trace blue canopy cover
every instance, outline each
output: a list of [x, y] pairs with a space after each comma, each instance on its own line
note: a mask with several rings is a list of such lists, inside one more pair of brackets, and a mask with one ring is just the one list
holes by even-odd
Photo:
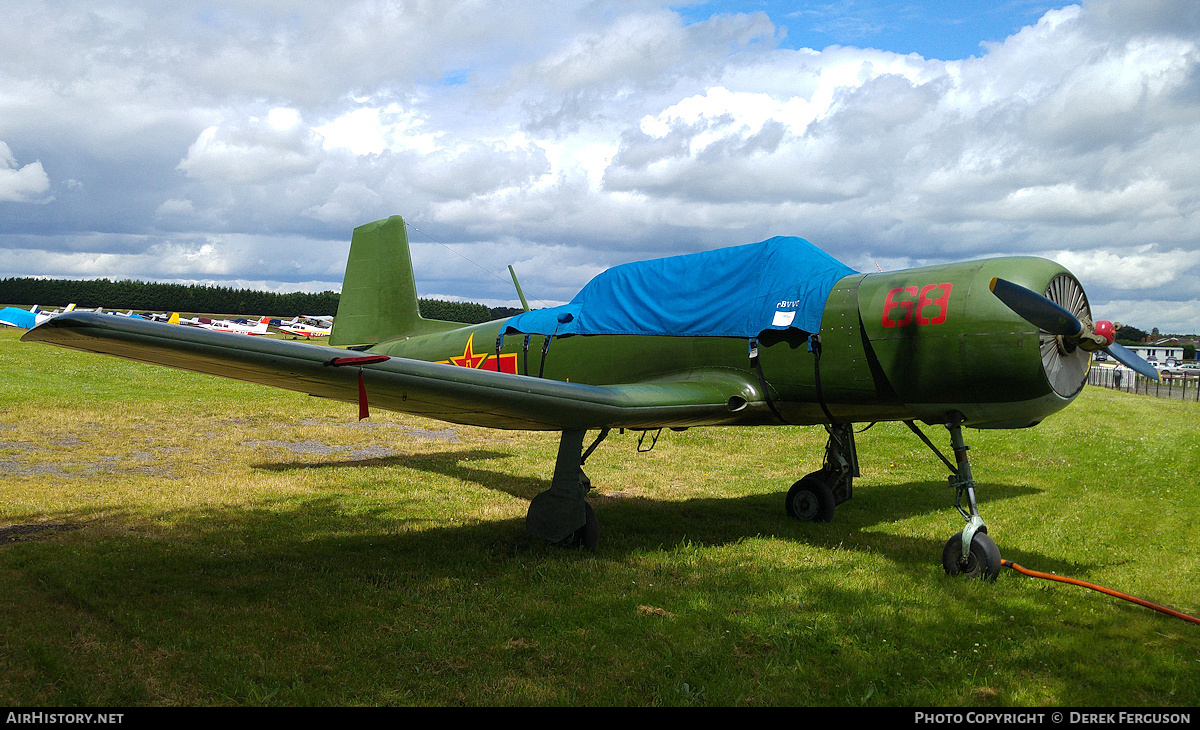
[[504, 332], [552, 335], [591, 334], [638, 334], [647, 335], [757, 337], [764, 330], [793, 328], [812, 333], [819, 330], [826, 299], [838, 280], [856, 272], [801, 238], [775, 237], [762, 242], [698, 253], [618, 265], [593, 278], [567, 305], [519, 314], [510, 319]]

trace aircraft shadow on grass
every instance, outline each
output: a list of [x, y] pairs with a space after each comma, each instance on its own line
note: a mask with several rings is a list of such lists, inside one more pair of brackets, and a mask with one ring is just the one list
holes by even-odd
[[[240, 697], [237, 681], [282, 684], [281, 702], [303, 704], [348, 692], [369, 705], [376, 683], [435, 693], [441, 685], [475, 682], [482, 673], [518, 670], [572, 681], [562, 668], [596, 661], [592, 639], [531, 650], [496, 650], [515, 635], [549, 643], [555, 636], [588, 635], [597, 616], [606, 616], [602, 634], [646, 662], [614, 663], [607, 671], [614, 681], [655, 671], [660, 664], [692, 661], [687, 647], [673, 645], [677, 630], [651, 616], [652, 628], [631, 609], [642, 599], [622, 567], [606, 568], [607, 555], [656, 543], [676, 545], [693, 532], [662, 528], [663, 519], [698, 516], [702, 541], [731, 542], [747, 533], [795, 532], [816, 545], [889, 555], [902, 575], [927, 575], [930, 566], [921, 558], [936, 541], [862, 532], [868, 516], [848, 508], [845, 521], [781, 529], [773, 494], [741, 498], [688, 500], [674, 505], [641, 499], [605, 500], [600, 507], [624, 529], [600, 554], [548, 549], [521, 534], [520, 518], [406, 530], [393, 505], [346, 512], [342, 499], [329, 495], [267, 506], [188, 508], [176, 514], [166, 536], [156, 518], [126, 512], [101, 517], [104, 539], [81, 539], [87, 531], [12, 547], [21, 550], [21, 593], [52, 598], [54, 615], [38, 618], [40, 630], [63, 621], [63, 633], [96, 648], [140, 642], [155, 651], [156, 678], [171, 664], [196, 662], [187, 691]], [[973, 616], [978, 593], [949, 591], [937, 606], [914, 605], [911, 597], [848, 581], [843, 561], [795, 565], [772, 563], [796, 590], [794, 606], [747, 606], [738, 595], [743, 570], [747, 592], [771, 577], [757, 566], [722, 562], [718, 554], [710, 561], [677, 560], [649, 570], [674, 597], [666, 610], [684, 610], [771, 616], [769, 636], [753, 628], [712, 650], [733, 654], [745, 672], [780, 672], [806, 687], [806, 672], [833, 673], [836, 681], [814, 682], [811, 703], [841, 701], [847, 686], [860, 691], [892, 660], [878, 637], [904, 642], [905, 653], [930, 656], [929, 677], [945, 676], [953, 649], [966, 656], [979, 639], [967, 623], [948, 628], [948, 616]], [[1058, 639], [994, 647], [996, 661], [1020, 667], [1056, 667], [1057, 676], [1078, 682], [1080, 646], [1112, 646], [1153, 639], [1160, 622], [1129, 621], [1129, 611], [1101, 613], [1080, 624], [1058, 616], [1062, 600], [1049, 593], [990, 591], [988, 616], [1016, 614], [1013, 631], [1053, 619]], [[101, 685], [86, 681], [92, 667], [65, 654], [56, 666], [55, 691], [81, 693], [87, 704], [152, 702], [137, 685], [146, 672], [114, 664], [112, 677]], [[1138, 663], [1174, 677], [1187, 648], [1142, 652]], [[913, 514], [937, 508], [932, 496], [911, 509]], [[1024, 489], [996, 485], [1003, 496], [1020, 496]], [[90, 618], [75, 625], [71, 607], [80, 607]], [[854, 606], [853, 612], [819, 618], [838, 606]], [[740, 529], [720, 528], [724, 509]], [[13, 612], [10, 623], [33, 622], [26, 612]], [[573, 564], [598, 560], [597, 569], [575, 570]], [[711, 695], [727, 681], [712, 677]], [[734, 617], [729, 627], [757, 625]], [[207, 656], [224, 657], [214, 665], [197, 660]], [[124, 692], [110, 697], [87, 692]], [[745, 678], [727, 678], [736, 688]], [[653, 681], [640, 692], [656, 692]]]
[[[56, 605], [77, 606], [112, 623], [87, 621], [64, 632], [124, 643], [137, 638], [164, 649], [281, 657], [278, 673], [301, 671], [287, 663], [302, 643], [323, 642], [327, 662], [357, 665], [346, 677], [395, 676], [397, 666], [413, 665], [428, 676], [449, 650], [461, 652], [466, 664], [512, 662], [494, 652], [495, 633], [526, 625], [521, 607], [536, 606], [539, 623], [587, 632], [589, 616], [625, 616], [641, 597], [629, 588], [629, 569], [643, 577], [648, 567], [621, 567], [626, 554], [645, 555], [647, 545], [718, 547], [752, 535], [802, 541], [846, 555], [883, 555], [903, 580], [927, 580], [929, 565], [922, 558], [937, 540], [870, 532], [866, 510], [845, 510], [845, 521], [784, 527], [777, 515], [778, 494], [665, 503], [646, 499], [604, 500], [600, 508], [623, 529], [599, 554], [551, 549], [522, 535], [521, 518], [419, 526], [420, 517], [398, 516], [396, 504], [346, 511], [343, 499], [333, 495], [261, 506], [187, 508], [172, 515], [171, 527], [143, 514], [108, 513], [87, 526], [107, 531], [101, 539], [85, 537], [89, 529], [0, 549], [19, 550], [23, 590], [52, 597]], [[902, 592], [880, 591], [848, 578], [846, 557], [819, 562], [771, 560], [725, 562], [717, 549], [703, 561], [669, 560], [652, 579], [673, 597], [668, 611], [702, 597], [707, 611], [776, 612], [776, 606], [746, 609], [738, 594], [772, 582], [770, 569], [793, 587], [796, 602], [767, 647], [743, 642], [738, 655], [746, 662], [801, 668], [808, 657], [849, 680], [878, 681], [878, 664], [862, 652], [842, 653], [849, 643], [869, 640], [863, 630], [906, 641], [908, 650], [943, 657], [957, 641], [979, 641], [970, 631], [948, 636], [946, 616], [977, 612], [977, 592], [949, 592], [937, 607], [916, 608]], [[1151, 640], [1162, 622], [1129, 620], [1142, 610], [1134, 607], [1077, 620], [1062, 617], [1059, 593], [990, 591], [991, 615], [1018, 615], [1014, 629], [1053, 620], [1061, 639], [1038, 645], [1038, 658], [1078, 676], [1076, 644]], [[1160, 665], [1169, 677], [1188, 650], [1183, 643], [1178, 650], [1147, 652], [1138, 661]], [[409, 651], [405, 642], [412, 629], [434, 633], [433, 645], [448, 649]], [[626, 642], [669, 641], [673, 630], [663, 627], [651, 635], [631, 625]], [[855, 606], [853, 614], [818, 624], [814, 617], [836, 606]], [[1044, 569], [1070, 568], [1077, 575], [1095, 566], [1064, 566], [1039, 555]], [[1022, 496], [1027, 489], [995, 485], [1004, 497]], [[910, 514], [936, 510], [935, 499], [926, 498]], [[341, 681], [326, 669], [309, 684]], [[1003, 661], [1026, 662], [1028, 648], [1017, 651]], [[229, 616], [268, 616], [271, 620], [242, 622]], [[351, 623], [380, 627], [366, 637]], [[70, 523], [72, 514], [53, 515], [57, 522]], [[32, 621], [16, 611], [9, 622]], [[581, 560], [596, 567], [577, 571]], [[924, 482], [896, 486], [928, 488]], [[194, 682], [223, 682], [211, 676]], [[681, 515], [690, 521], [677, 531]], [[69, 613], [53, 620], [73, 621]]]
[[[920, 570], [924, 567], [921, 557], [939, 542], [871, 531], [874, 525], [945, 511], [949, 495], [944, 483], [922, 481], [864, 487], [859, 500], [846, 503], [831, 528], [817, 523], [799, 523], [782, 517], [783, 491], [732, 498], [664, 499], [607, 493], [601, 487], [590, 492], [589, 499], [609, 521], [620, 527], [621, 539], [616, 542], [630, 550], [660, 545], [673, 545], [684, 539], [711, 545], [726, 544], [757, 535], [804, 541], [823, 548], [868, 549]], [[372, 469], [398, 467], [429, 472], [503, 493], [526, 502], [547, 489], [550, 479], [511, 475], [475, 465], [486, 461], [512, 458], [511, 454], [481, 448], [434, 453], [318, 462], [268, 462], [252, 464], [252, 468], [279, 472], [341, 468]], [[984, 483], [989, 495], [998, 501], [1035, 495], [1041, 491], [1027, 486]], [[1056, 560], [1043, 555], [1020, 554], [1046, 570], [1080, 570], [1080, 564]], [[873, 497], [889, 500], [886, 510], [870, 503]], [[846, 547], [846, 539], [852, 539], [855, 545]], [[903, 500], [890, 496], [903, 492]]]

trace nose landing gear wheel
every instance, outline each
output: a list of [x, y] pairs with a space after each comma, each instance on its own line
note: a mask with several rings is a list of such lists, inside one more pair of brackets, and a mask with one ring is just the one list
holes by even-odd
[[816, 472], [806, 476], [794, 484], [787, 494], [785, 506], [788, 515], [796, 520], [815, 522], [832, 522], [835, 510], [835, 500], [832, 490], [820, 476], [821, 472]]
[[970, 552], [964, 562], [962, 551], [962, 533], [958, 532], [949, 538], [943, 550], [943, 568], [949, 576], [964, 576], [970, 578], [980, 577], [989, 580], [995, 580], [1001, 569], [1001, 557], [999, 549], [991, 538], [985, 532], [976, 532], [972, 539]]

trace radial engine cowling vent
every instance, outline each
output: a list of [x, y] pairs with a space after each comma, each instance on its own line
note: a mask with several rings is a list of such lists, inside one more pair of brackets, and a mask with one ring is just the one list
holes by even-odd
[[[1064, 337], [1039, 330], [1039, 344], [1043, 366], [1050, 384], [1058, 395], [1069, 398], [1078, 393], [1084, 385], [1091, 360], [1091, 353], [1065, 341]], [[1044, 296], [1073, 314], [1090, 330], [1092, 319], [1089, 305], [1082, 287], [1074, 277], [1065, 273], [1060, 273], [1051, 280], [1045, 291]]]

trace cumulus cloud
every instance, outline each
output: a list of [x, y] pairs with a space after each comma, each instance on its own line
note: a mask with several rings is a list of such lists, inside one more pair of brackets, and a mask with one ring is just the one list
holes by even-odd
[[426, 120], [419, 117], [417, 113], [396, 103], [392, 103], [383, 108], [364, 106], [349, 111], [313, 129], [322, 139], [322, 145], [325, 149], [344, 148], [356, 155], [378, 155], [386, 150], [393, 151], [412, 150], [424, 153], [432, 152], [437, 149], [437, 139], [445, 133], [426, 129]]
[[48, 251], [34, 239], [22, 237], [17, 245], [0, 248], [0, 270], [29, 272], [68, 278], [97, 278], [184, 281], [229, 282], [246, 280], [245, 272], [256, 271], [262, 277], [257, 281], [320, 283], [318, 290], [338, 288], [348, 249], [348, 242], [314, 240], [299, 236], [251, 236], [239, 234], [209, 235], [121, 236], [93, 235], [67, 236], [62, 248]]
[[375, 191], [360, 183], [355, 182], [339, 183], [324, 202], [304, 210], [302, 214], [327, 223], [351, 223], [362, 218], [365, 212], [379, 207], [382, 198]]
[[660, 10], [623, 14], [601, 28], [569, 36], [559, 47], [534, 62], [514, 66], [508, 91], [521, 100], [523, 113], [522, 128], [539, 133], [562, 134], [576, 133], [588, 125], [624, 117], [632, 109], [663, 95], [669, 98], [682, 82], [686, 85], [700, 78], [717, 76], [729, 58], [730, 47], [751, 49], [774, 40], [776, 29], [765, 14], [721, 16], [687, 26], [675, 12]]
[[1060, 251], [1050, 255], [1053, 259], [1064, 265], [1083, 281], [1099, 283], [1120, 290], [1149, 289], [1162, 286], [1183, 276], [1200, 264], [1200, 251], [1179, 249], [1159, 252], [1154, 244], [1135, 247], [1131, 250]]
[[157, 208], [156, 213], [158, 217], [191, 217], [194, 213], [194, 206], [190, 200], [173, 198], [165, 201]]
[[1195, 323], [1200, 316], [1200, 300], [1194, 299], [1186, 300], [1118, 299], [1102, 303], [1099, 307], [1092, 302], [1093, 312], [1111, 320], [1149, 331], [1153, 327], [1157, 327], [1162, 333], [1195, 334]]
[[39, 160], [20, 166], [6, 142], [0, 141], [0, 201], [29, 203], [34, 202], [46, 203], [50, 201], [45, 196], [50, 187], [50, 181]]
[[225, 125], [216, 125], [206, 128], [188, 149], [187, 156], [176, 166], [190, 177], [213, 181], [233, 183], [257, 183], [265, 180], [311, 172], [318, 164], [322, 145], [320, 136], [304, 125], [294, 109], [274, 109], [263, 118], [255, 117]]

